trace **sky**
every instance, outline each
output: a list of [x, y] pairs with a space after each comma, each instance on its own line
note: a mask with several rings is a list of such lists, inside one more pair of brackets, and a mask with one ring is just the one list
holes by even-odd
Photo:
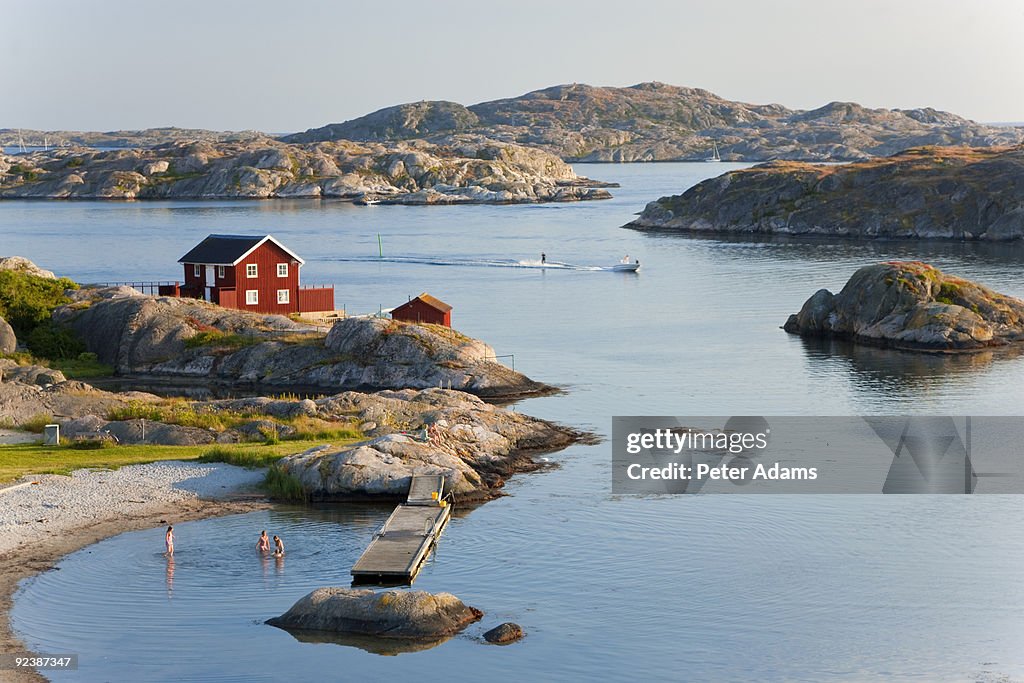
[[428, 99], [471, 104], [565, 83], [622, 86], [649, 81], [704, 88], [730, 99], [808, 109], [836, 100], [888, 108], [936, 107], [980, 121], [1024, 121], [1024, 3], [1019, 0], [586, 0], [427, 1], [179, 0], [158, 3], [141, 0], [0, 0], [0, 127], [57, 130], [112, 130], [167, 126], [284, 133], [351, 119], [389, 105]]

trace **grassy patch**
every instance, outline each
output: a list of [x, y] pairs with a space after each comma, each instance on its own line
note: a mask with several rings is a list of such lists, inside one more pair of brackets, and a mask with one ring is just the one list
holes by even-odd
[[270, 466], [282, 457], [278, 449], [256, 448], [243, 448], [218, 446], [209, 449], [200, 454], [198, 458], [199, 462], [221, 462], [237, 466], [253, 469], [261, 468]]
[[71, 359], [61, 359], [50, 361], [39, 359], [37, 364], [43, 364], [54, 369], [59, 370], [70, 379], [87, 379], [99, 377], [108, 377], [114, 375], [114, 367], [99, 362], [95, 353], [84, 352]]
[[144, 419], [152, 421], [164, 421], [165, 411], [162, 407], [156, 404], [145, 403], [137, 401], [133, 401], [127, 405], [110, 409], [105, 418], [110, 421], [118, 421], [138, 419]]
[[32, 182], [38, 179], [40, 174], [38, 170], [22, 164], [15, 164], [10, 167], [10, 173], [15, 174], [20, 174], [24, 182]]
[[185, 340], [184, 344], [186, 348], [214, 347], [233, 350], [257, 344], [261, 340], [254, 336], [245, 335], [224, 332], [220, 330], [205, 330], [199, 332], [191, 338]]
[[[104, 469], [115, 469], [126, 465], [141, 464], [165, 460], [199, 460], [205, 453], [211, 462], [229, 462], [228, 458], [237, 458], [237, 462], [231, 463], [246, 466], [265, 466], [247, 463], [263, 462], [269, 463], [287, 455], [300, 452], [322, 444], [318, 441], [293, 441], [276, 445], [255, 447], [251, 444], [226, 444], [213, 448], [207, 446], [118, 445], [91, 450], [73, 448], [67, 445], [55, 446], [44, 446], [40, 444], [21, 444], [0, 446], [0, 483], [14, 480], [29, 474], [68, 474], [79, 468]], [[234, 452], [241, 453], [235, 457]]]
[[11, 352], [13, 353], [0, 354], [0, 358], [12, 360], [19, 366], [26, 366], [34, 364], [40, 364], [30, 353], [24, 352]]
[[156, 183], [176, 182], [176, 181], [194, 178], [204, 175], [200, 171], [181, 172], [176, 169], [173, 162], [169, 164], [168, 169], [164, 172], [150, 177], [150, 181]]
[[340, 441], [352, 441], [360, 439], [363, 435], [356, 425], [351, 423], [343, 424], [307, 416], [300, 416], [293, 419], [290, 424], [295, 428], [296, 432], [288, 436], [286, 440], [310, 440], [335, 442]]
[[298, 479], [284, 471], [284, 469], [276, 465], [271, 465], [268, 470], [262, 486], [272, 498], [293, 502], [307, 502], [308, 498], [306, 493]]
[[947, 281], [941, 284], [938, 294], [935, 298], [937, 302], [949, 305], [959, 305], [961, 290], [960, 284]]
[[18, 426], [23, 430], [38, 434], [43, 433], [45, 425], [53, 423], [54, 419], [53, 415], [47, 414], [38, 414], [24, 421]]
[[333, 442], [358, 440], [363, 437], [356, 423], [333, 421], [303, 415], [292, 418], [276, 419], [254, 411], [196, 410], [191, 404], [178, 398], [162, 403], [149, 403], [137, 401], [109, 410], [105, 416], [107, 420], [116, 421], [143, 419], [155, 422], [207, 429], [219, 432], [238, 427], [254, 419], [264, 419], [280, 426], [291, 425], [296, 431], [286, 437], [281, 436], [279, 428], [263, 431], [262, 436], [266, 445], [276, 445], [283, 440], [294, 441], [316, 440]]
[[106, 420], [117, 421], [139, 419], [211, 430], [219, 432], [239, 425], [251, 419], [251, 415], [230, 411], [197, 411], [188, 403], [180, 400], [162, 404], [133, 401], [127, 405], [110, 409], [106, 416]]
[[81, 439], [70, 442], [67, 447], [76, 450], [97, 450], [105, 448], [111, 448], [115, 446], [114, 442], [104, 439]]
[[[295, 345], [309, 345], [318, 346], [322, 345], [326, 337], [325, 333], [317, 332], [296, 332], [274, 337], [274, 341]], [[304, 322], [300, 317], [299, 322]]]

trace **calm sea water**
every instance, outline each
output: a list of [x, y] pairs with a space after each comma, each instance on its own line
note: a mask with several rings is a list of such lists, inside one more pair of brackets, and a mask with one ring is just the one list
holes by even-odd
[[[429, 650], [384, 657], [349, 643], [304, 643], [261, 623], [316, 586], [347, 584], [349, 568], [389, 510], [382, 508], [283, 509], [180, 525], [175, 567], [165, 565], [159, 530], [125, 534], [73, 554], [54, 571], [26, 583], [15, 602], [13, 625], [40, 651], [81, 653], [81, 671], [54, 680], [319, 680], [340, 672], [371, 680], [408, 676], [519, 679], [864, 680], [1024, 680], [1024, 593], [1016, 569], [1024, 559], [1021, 503], [1015, 497], [743, 496], [617, 498], [610, 495], [610, 447], [607, 443], [554, 453], [558, 468], [512, 479], [506, 496], [454, 520], [415, 587], [451, 591], [488, 613], [482, 626], [517, 620], [530, 634], [524, 642], [504, 649], [479, 644], [481, 626]], [[611, 201], [561, 205], [452, 207], [361, 207], [326, 201], [135, 203], [0, 203], [0, 254], [19, 254], [80, 281], [180, 279], [176, 259], [209, 232], [271, 232], [306, 258], [305, 283], [335, 283], [338, 302], [352, 312], [377, 311], [426, 290], [454, 305], [454, 325], [515, 357], [516, 370], [566, 389], [566, 394], [521, 402], [515, 409], [608, 434], [613, 414], [1019, 414], [1024, 403], [1024, 358], [1004, 353], [947, 358], [801, 341], [778, 328], [820, 286], [838, 290], [857, 267], [880, 260], [918, 258], [1012, 294], [1024, 295], [1021, 246], [776, 240], [747, 242], [637, 233], [619, 228], [648, 202], [738, 164], [654, 164], [628, 166], [578, 165], [579, 173], [622, 183]], [[263, 563], [249, 551], [262, 527], [284, 536], [290, 550], [283, 566]], [[644, 265], [636, 276], [586, 268], [611, 264], [627, 253]], [[540, 253], [574, 268], [536, 269]]]

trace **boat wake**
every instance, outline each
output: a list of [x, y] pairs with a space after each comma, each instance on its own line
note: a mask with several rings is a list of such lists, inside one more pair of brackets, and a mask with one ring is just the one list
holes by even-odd
[[572, 264], [563, 262], [534, 260], [436, 258], [430, 257], [396, 256], [394, 257], [348, 257], [317, 259], [337, 262], [386, 263], [428, 265], [433, 266], [505, 268], [559, 270], [586, 271], [615, 271], [615, 266], [599, 266]]

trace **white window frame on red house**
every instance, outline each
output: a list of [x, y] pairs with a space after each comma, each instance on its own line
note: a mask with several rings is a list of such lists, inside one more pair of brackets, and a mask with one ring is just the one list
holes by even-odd
[[202, 277], [202, 266], [199, 264], [193, 264], [193, 275], [196, 277]]
[[248, 279], [254, 279], [258, 277], [258, 264], [246, 264], [246, 275]]
[[225, 267], [223, 266], [217, 266], [217, 277], [220, 279], [224, 279], [225, 275]]
[[277, 289], [277, 304], [290, 304], [290, 289]]
[[277, 277], [288, 277], [288, 263], [277, 263]]
[[258, 290], [246, 290], [246, 305], [258, 305], [259, 301]]

